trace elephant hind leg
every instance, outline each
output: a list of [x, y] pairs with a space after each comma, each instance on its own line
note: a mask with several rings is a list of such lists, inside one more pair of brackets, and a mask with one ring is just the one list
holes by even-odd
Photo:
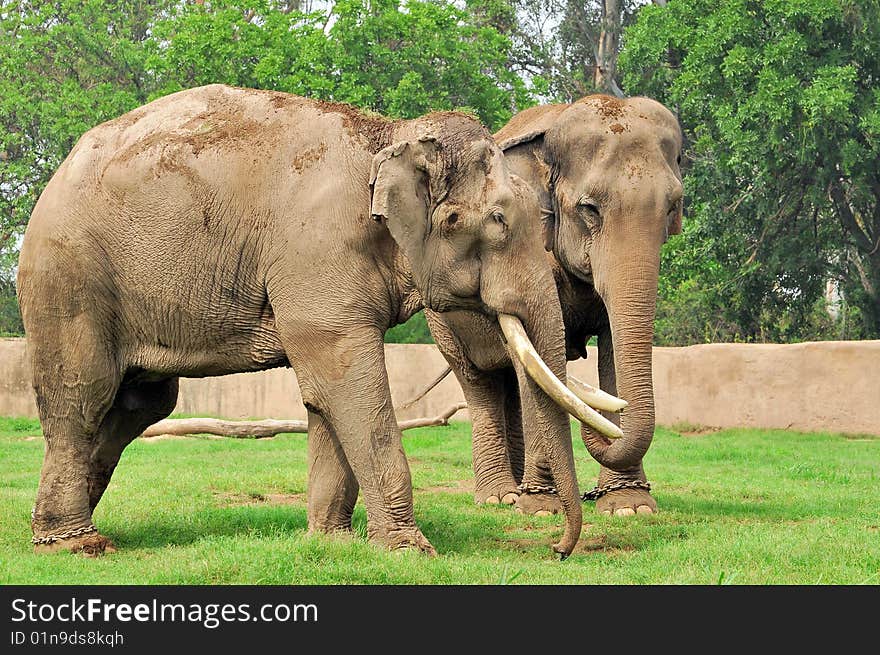
[[113, 353], [109, 352], [99, 331], [94, 329], [81, 316], [66, 323], [43, 321], [27, 323], [34, 388], [46, 446], [37, 495], [32, 517], [33, 540], [36, 552], [51, 552], [64, 549], [90, 554], [103, 552], [110, 544], [92, 525], [89, 497], [90, 463], [102, 422], [113, 404], [122, 376]]
[[308, 524], [310, 532], [336, 533], [350, 531], [353, 511], [358, 497], [359, 485], [330, 423], [316, 413], [309, 411], [308, 416], [309, 429], [308, 444]]
[[168, 416], [176, 406], [178, 391], [178, 378], [171, 379], [125, 384], [117, 392], [113, 405], [104, 418], [99, 429], [89, 463], [88, 486], [90, 509], [93, 513], [108, 485], [125, 447], [152, 424]]

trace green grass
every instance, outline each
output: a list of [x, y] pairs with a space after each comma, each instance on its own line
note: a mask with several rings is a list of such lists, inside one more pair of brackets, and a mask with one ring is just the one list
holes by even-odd
[[[452, 583], [503, 584], [880, 584], [880, 438], [779, 431], [729, 430], [693, 435], [660, 428], [645, 463], [661, 513], [648, 517], [622, 518], [597, 516], [591, 503], [585, 506], [585, 527], [579, 548], [564, 564], [553, 560], [549, 546], [561, 533], [561, 517], [525, 517], [506, 507], [475, 507], [470, 491], [470, 430], [467, 424], [408, 431], [403, 441], [414, 472], [416, 521], [441, 554], [433, 559], [413, 553], [388, 553], [365, 542], [365, 514], [360, 502], [355, 515], [355, 538], [306, 536], [306, 444], [304, 435], [286, 435], [260, 441], [223, 439], [138, 440], [128, 448], [95, 517], [96, 523], [121, 549], [114, 555], [92, 560], [66, 554], [36, 556], [31, 553], [29, 521], [43, 450], [38, 423], [27, 419], [0, 419], [0, 583], [9, 584], [265, 584], [445, 584]], [[592, 487], [598, 468], [576, 441], [581, 488]]]

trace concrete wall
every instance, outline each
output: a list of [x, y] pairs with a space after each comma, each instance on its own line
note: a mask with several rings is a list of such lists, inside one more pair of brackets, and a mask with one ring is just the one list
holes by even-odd
[[[880, 341], [856, 342], [818, 342], [790, 345], [709, 344], [680, 348], [654, 348], [654, 377], [658, 424], [688, 423], [700, 426], [782, 428], [810, 431], [880, 434]], [[214, 378], [181, 380], [181, 392], [176, 411], [180, 413], [236, 418], [305, 418], [305, 412], [293, 372], [287, 368], [258, 373], [248, 373]], [[434, 346], [388, 344], [385, 351], [393, 400], [399, 405], [414, 396], [447, 365]], [[0, 339], [0, 415], [36, 416], [22, 339]], [[436, 415], [453, 403], [464, 399], [455, 378], [451, 375], [414, 407], [399, 413], [399, 418]], [[570, 373], [597, 385], [596, 350], [590, 348], [588, 359], [569, 363]], [[466, 420], [466, 411], [455, 416]]]

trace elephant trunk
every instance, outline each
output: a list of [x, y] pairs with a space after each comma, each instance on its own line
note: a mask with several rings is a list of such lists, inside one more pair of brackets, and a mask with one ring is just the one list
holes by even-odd
[[615, 280], [606, 285], [597, 285], [605, 301], [610, 323], [616, 379], [616, 390], [608, 390], [629, 403], [621, 415], [622, 438], [612, 441], [587, 425], [582, 425], [582, 439], [589, 452], [602, 465], [617, 472], [631, 469], [640, 463], [652, 441], [655, 423], [652, 371], [652, 353], [659, 261], [657, 257], [648, 257], [637, 266], [629, 266], [618, 273]]
[[[583, 518], [574, 461], [569, 416], [566, 410], [558, 404], [563, 396], [573, 406], [578, 403], [587, 406], [566, 388], [566, 358], [563, 317], [552, 272], [549, 267], [511, 267], [507, 261], [485, 261], [481, 283], [481, 297], [496, 314], [517, 376], [522, 408], [524, 438], [539, 440], [545, 451], [565, 517], [565, 529], [561, 540], [552, 547], [564, 559], [572, 552], [580, 536]], [[594, 411], [590, 411], [616, 431], [616, 426]], [[527, 254], [540, 258], [545, 254], [541, 251]]]

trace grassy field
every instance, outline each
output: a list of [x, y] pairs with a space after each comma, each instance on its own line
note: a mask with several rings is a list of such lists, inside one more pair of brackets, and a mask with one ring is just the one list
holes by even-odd
[[[36, 421], [0, 418], [0, 583], [7, 584], [239, 584], [561, 584], [880, 584], [880, 438], [735, 429], [704, 434], [660, 428], [645, 463], [661, 513], [648, 517], [622, 518], [597, 516], [591, 503], [585, 506], [585, 528], [577, 551], [564, 564], [553, 560], [549, 546], [561, 532], [561, 517], [525, 517], [506, 507], [477, 507], [472, 501], [469, 424], [408, 431], [403, 442], [414, 471], [416, 521], [441, 554], [435, 558], [383, 551], [365, 542], [365, 515], [360, 502], [355, 515], [355, 538], [306, 536], [306, 445], [304, 435], [285, 435], [261, 441], [204, 438], [139, 440], [128, 448], [94, 520], [121, 550], [113, 555], [95, 560], [64, 554], [36, 557], [31, 552], [29, 522], [44, 445]], [[592, 487], [598, 469], [577, 441], [581, 488]]]

